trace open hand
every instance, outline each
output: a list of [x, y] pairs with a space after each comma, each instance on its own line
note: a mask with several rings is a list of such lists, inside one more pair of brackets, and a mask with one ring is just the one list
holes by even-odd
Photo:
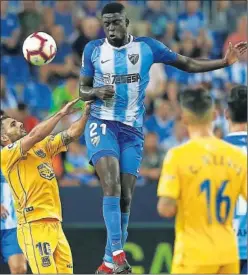
[[86, 101], [85, 103], [84, 114], [85, 116], [89, 116], [90, 112], [91, 104], [93, 101]]
[[241, 42], [233, 46], [231, 42], [229, 42], [229, 45], [224, 58], [225, 62], [227, 65], [231, 65], [238, 61], [239, 60], [239, 56], [243, 55], [247, 50], [248, 46], [248, 43], [246, 42]]
[[82, 109], [80, 108], [73, 108], [73, 107], [80, 99], [81, 98], [77, 98], [73, 100], [68, 103], [61, 109], [59, 113], [64, 116], [67, 115], [69, 115], [78, 111]]

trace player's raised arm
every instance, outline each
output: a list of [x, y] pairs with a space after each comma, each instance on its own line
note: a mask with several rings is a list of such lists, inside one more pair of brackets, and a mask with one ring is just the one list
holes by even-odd
[[229, 42], [229, 47], [223, 59], [216, 60], [198, 59], [191, 58], [184, 56], [178, 55], [178, 59], [173, 62], [169, 64], [181, 70], [193, 73], [211, 71], [223, 68], [231, 65], [238, 61], [238, 56], [243, 54], [246, 52], [247, 48], [247, 42], [243, 42], [239, 43], [234, 46], [230, 43]]
[[24, 136], [22, 140], [21, 141], [21, 145], [22, 153], [24, 154], [29, 150], [37, 143], [41, 141], [51, 133], [54, 129], [57, 124], [60, 120], [61, 118], [74, 112], [75, 112], [75, 109], [73, 109], [74, 104], [80, 99], [75, 99], [67, 104], [57, 113], [53, 116], [47, 120], [42, 122], [32, 129], [32, 130], [28, 135]]
[[180, 55], [172, 51], [162, 43], [154, 39], [150, 38], [140, 38], [146, 42], [153, 53], [154, 63], [163, 63], [167, 65], [170, 65], [184, 71], [192, 73], [204, 72], [211, 71], [223, 68], [231, 65], [237, 61], [239, 56], [245, 54], [248, 46], [246, 42], [240, 42], [234, 46], [229, 42], [229, 47], [223, 59], [216, 60], [200, 59], [195, 59]]
[[81, 136], [84, 131], [88, 117], [90, 113], [90, 102], [88, 102], [85, 107], [84, 114], [76, 121], [66, 130], [65, 130], [61, 133], [64, 145], [67, 145], [72, 142], [76, 140]]

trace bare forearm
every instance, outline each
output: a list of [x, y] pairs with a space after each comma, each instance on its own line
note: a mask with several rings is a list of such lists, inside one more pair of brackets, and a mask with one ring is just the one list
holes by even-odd
[[183, 56], [178, 56], [178, 60], [173, 64], [171, 65], [176, 67], [178, 67], [177, 68], [187, 72], [194, 73], [206, 72], [220, 69], [228, 66], [228, 65], [224, 59], [213, 60], [203, 59], [198, 59], [190, 58]]
[[189, 72], [197, 73], [198, 72], [206, 72], [220, 69], [228, 66], [224, 60], [224, 59], [213, 60], [195, 59], [190, 59], [189, 66]]
[[79, 96], [83, 101], [87, 101], [94, 100], [97, 98], [96, 95], [96, 89], [88, 86], [80, 86], [79, 91]]
[[88, 117], [88, 116], [84, 114], [80, 119], [76, 121], [66, 130], [62, 132], [62, 134], [63, 140], [65, 145], [67, 145], [72, 142], [77, 140], [81, 136], [84, 131]]
[[41, 141], [43, 139], [47, 136], [52, 132], [59, 121], [62, 117], [62, 114], [58, 113], [56, 114], [45, 121], [44, 121], [40, 123], [35, 127], [33, 128], [29, 134], [29, 137], [36, 137], [37, 142]]

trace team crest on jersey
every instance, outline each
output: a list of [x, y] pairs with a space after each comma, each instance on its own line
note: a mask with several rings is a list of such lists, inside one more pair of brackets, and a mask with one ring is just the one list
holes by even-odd
[[94, 147], [98, 146], [98, 145], [100, 141], [100, 136], [96, 136], [95, 138], [94, 136], [91, 140], [91, 144], [92, 142], [93, 146], [96, 146]]
[[45, 256], [41, 258], [42, 262], [42, 266], [44, 267], [48, 267], [52, 265], [51, 264], [50, 257], [49, 256]]
[[35, 154], [40, 157], [43, 158], [47, 157], [46, 156], [45, 152], [41, 149], [40, 149], [36, 151], [35, 150]]
[[128, 57], [131, 63], [134, 65], [138, 62], [139, 58], [139, 55], [137, 54], [130, 54], [132, 55], [128, 54]]
[[37, 167], [40, 175], [42, 178], [50, 180], [54, 178], [55, 176], [55, 174], [51, 166], [47, 163], [44, 163], [42, 164]]

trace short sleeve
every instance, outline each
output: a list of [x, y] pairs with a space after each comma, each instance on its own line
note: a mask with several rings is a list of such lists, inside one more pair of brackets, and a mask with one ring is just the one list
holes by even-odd
[[156, 63], [160, 63], [169, 64], [177, 60], [178, 54], [174, 52], [162, 43], [159, 41], [152, 38], [151, 38], [145, 37], [147, 38], [143, 38], [143, 40], [150, 48], [153, 54], [153, 62]]
[[82, 56], [82, 63], [81, 67], [80, 76], [86, 76], [93, 77], [94, 75], [94, 69], [91, 58], [94, 48], [94, 44], [92, 42], [88, 42], [90, 43], [87, 43], [84, 49]]
[[246, 152], [243, 157], [242, 155], [242, 166], [241, 170], [242, 168], [241, 177], [241, 189], [240, 194], [247, 202], [247, 157]]
[[4, 147], [1, 151], [1, 167], [2, 173], [6, 176], [17, 162], [24, 156], [22, 151], [21, 144], [21, 140], [19, 140], [15, 142]]
[[44, 145], [46, 149], [47, 154], [51, 157], [55, 156], [60, 153], [63, 152], [67, 151], [67, 145], [66, 147], [63, 141], [62, 134], [63, 133], [60, 133], [56, 135], [51, 135], [44, 139]]
[[178, 161], [176, 158], [174, 150], [170, 150], [167, 154], [163, 164], [162, 171], [158, 186], [157, 195], [160, 197], [169, 197], [174, 199], [178, 199], [180, 194], [180, 183], [179, 179], [177, 163]]

